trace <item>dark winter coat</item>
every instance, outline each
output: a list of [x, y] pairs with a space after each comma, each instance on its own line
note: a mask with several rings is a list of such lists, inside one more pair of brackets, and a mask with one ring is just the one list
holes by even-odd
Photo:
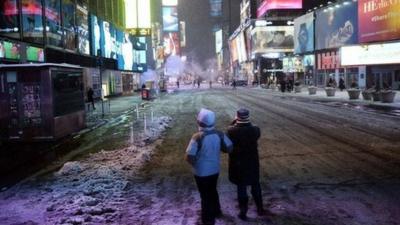
[[236, 124], [228, 128], [227, 135], [233, 143], [233, 151], [229, 155], [229, 180], [233, 183], [237, 185], [250, 185], [255, 183], [259, 181], [259, 165], [258, 146], [257, 142], [260, 136], [260, 129], [256, 126], [254, 126], [250, 123], [236, 123]]

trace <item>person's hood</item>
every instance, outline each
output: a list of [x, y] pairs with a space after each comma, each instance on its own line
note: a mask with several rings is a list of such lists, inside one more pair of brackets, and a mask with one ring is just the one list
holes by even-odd
[[199, 126], [201, 127], [210, 128], [214, 126], [215, 122], [215, 113], [207, 109], [202, 108], [199, 113], [197, 117], [197, 121]]

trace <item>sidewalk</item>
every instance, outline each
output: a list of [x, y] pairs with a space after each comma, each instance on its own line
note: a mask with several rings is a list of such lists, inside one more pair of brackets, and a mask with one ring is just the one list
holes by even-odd
[[335, 96], [329, 97], [327, 97], [326, 93], [324, 89], [325, 88], [318, 88], [316, 94], [314, 95], [309, 95], [307, 87], [302, 86], [302, 92], [298, 93], [293, 92], [295, 91], [290, 92], [286, 92], [282, 93], [278, 88], [274, 90], [270, 89], [265, 89], [268, 90], [278, 93], [278, 92], [284, 95], [293, 96], [298, 96], [304, 98], [308, 98], [316, 100], [331, 101], [349, 102], [369, 105], [384, 106], [388, 107], [399, 108], [400, 110], [400, 91], [395, 91], [396, 93], [395, 98], [393, 103], [383, 103], [380, 101], [364, 100], [361, 94], [360, 95], [359, 99], [354, 100], [350, 100], [348, 94], [346, 90], [341, 91], [338, 89], [336, 89]]
[[142, 100], [139, 94], [135, 93], [134, 95], [128, 96], [119, 96], [107, 98], [103, 101], [104, 111], [104, 116], [102, 110], [102, 101], [98, 99], [95, 103], [95, 110], [93, 110], [91, 103], [85, 103], [86, 121], [87, 129], [86, 127], [86, 132], [95, 128], [102, 125], [112, 118], [120, 115], [127, 112], [135, 110], [137, 103], [138, 105], [142, 104]]

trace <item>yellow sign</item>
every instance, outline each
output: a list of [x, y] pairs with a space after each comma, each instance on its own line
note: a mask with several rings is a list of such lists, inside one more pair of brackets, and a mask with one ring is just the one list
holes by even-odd
[[129, 28], [131, 29], [126, 29], [127, 32], [134, 36], [151, 36], [151, 28]]

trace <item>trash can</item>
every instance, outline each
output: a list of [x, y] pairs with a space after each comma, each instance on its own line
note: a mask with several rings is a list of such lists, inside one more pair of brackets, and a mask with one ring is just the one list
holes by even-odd
[[141, 94], [142, 100], [150, 100], [150, 90], [146, 88], [144, 88], [141, 90]]

